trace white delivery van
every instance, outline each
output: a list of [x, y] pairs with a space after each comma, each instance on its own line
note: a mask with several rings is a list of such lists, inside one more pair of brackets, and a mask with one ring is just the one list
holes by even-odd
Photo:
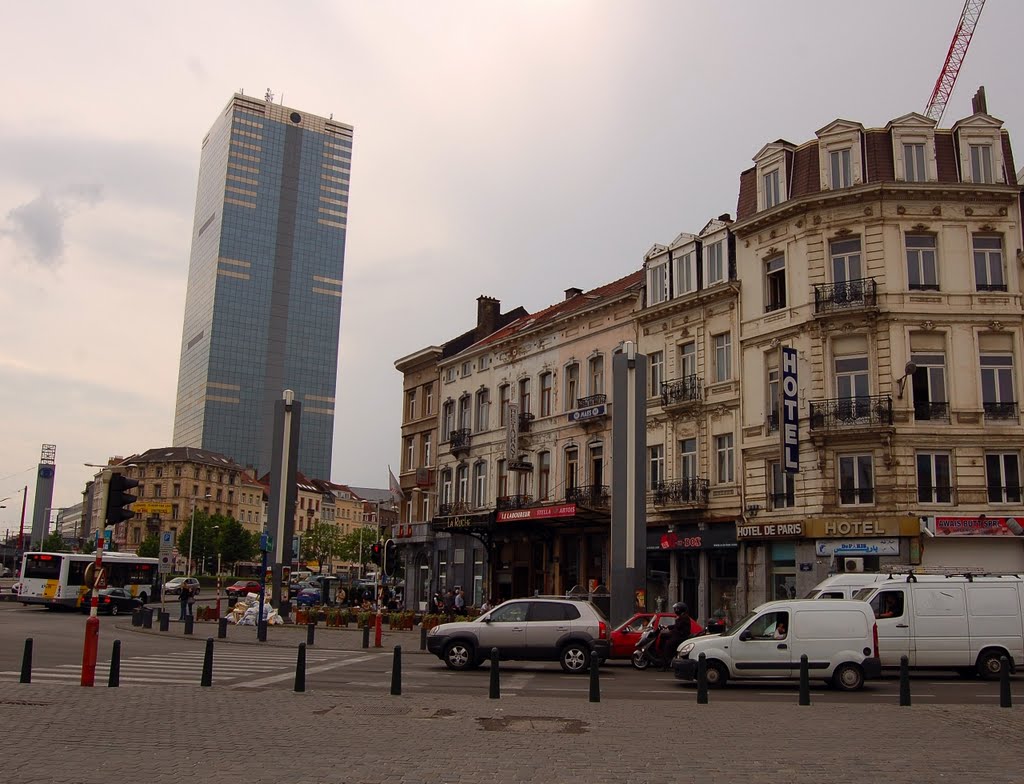
[[890, 574], [862, 573], [864, 572], [837, 574], [828, 577], [813, 588], [804, 598], [809, 599], [852, 599], [859, 591], [865, 587], [889, 578]]
[[698, 636], [682, 643], [673, 662], [675, 677], [686, 680], [696, 679], [698, 656], [705, 653], [708, 686], [722, 687], [728, 679], [765, 678], [790, 679], [799, 678], [801, 655], [808, 655], [811, 678], [822, 679], [841, 690], [860, 690], [866, 678], [877, 678], [880, 674], [875, 622], [870, 606], [866, 602], [851, 600], [818, 601], [814, 600], [779, 600], [761, 605], [720, 635]]
[[1008, 656], [1012, 669], [1024, 659], [1024, 580], [1018, 575], [942, 574], [903, 575], [862, 589], [856, 597], [869, 602], [877, 620], [880, 652], [883, 668], [899, 667], [901, 656], [907, 655], [911, 668], [952, 669], [966, 676], [975, 672], [984, 678], [998, 678], [1001, 656]]

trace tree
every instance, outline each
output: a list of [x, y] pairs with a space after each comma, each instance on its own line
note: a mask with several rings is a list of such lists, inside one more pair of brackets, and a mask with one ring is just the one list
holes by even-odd
[[340, 537], [339, 546], [336, 555], [340, 560], [358, 564], [361, 572], [371, 560], [370, 549], [373, 542], [377, 540], [378, 536], [376, 529], [372, 527], [360, 527]]
[[139, 546], [137, 550], [137, 555], [141, 557], [153, 558], [158, 557], [160, 548], [160, 537], [156, 534], [149, 534], [143, 542]]
[[47, 552], [61, 552], [68, 549], [59, 533], [55, 531], [47, 536], [41, 543], [41, 550]]
[[336, 526], [321, 522], [315, 524], [303, 534], [301, 542], [302, 554], [305, 559], [318, 561], [319, 567], [319, 574], [323, 572], [324, 565], [333, 557], [339, 556], [341, 537], [339, 530]]
[[253, 559], [258, 548], [258, 535], [246, 530], [241, 523], [233, 518], [216, 518], [220, 520], [216, 538], [216, 545], [220, 553], [222, 562], [226, 564], [233, 564], [239, 561], [249, 561]]

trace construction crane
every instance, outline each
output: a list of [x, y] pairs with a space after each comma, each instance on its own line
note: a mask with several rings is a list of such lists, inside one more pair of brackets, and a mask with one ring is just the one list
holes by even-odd
[[961, 65], [965, 57], [977, 24], [985, 4], [985, 0], [966, 0], [960, 20], [951, 42], [943, 67], [939, 75], [925, 110], [925, 115], [939, 123], [941, 119], [958, 77]]

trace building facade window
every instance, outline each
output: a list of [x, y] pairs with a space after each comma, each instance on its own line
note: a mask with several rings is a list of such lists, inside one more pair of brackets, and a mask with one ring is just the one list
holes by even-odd
[[648, 447], [648, 489], [653, 490], [657, 488], [661, 482], [665, 481], [665, 454], [664, 445], [656, 445]]
[[459, 429], [470, 429], [472, 426], [472, 397], [467, 393], [460, 397], [458, 404], [458, 415], [457, 420]]
[[650, 381], [649, 392], [649, 396], [654, 397], [660, 395], [664, 374], [664, 351], [654, 351], [649, 354], [649, 375]]
[[724, 281], [725, 277], [724, 254], [723, 249], [724, 241], [719, 241], [704, 245], [705, 273], [705, 286], [711, 286]]
[[868, 454], [859, 455], [843, 455], [838, 458], [839, 469], [840, 503], [844, 505], [851, 505], [874, 504], [873, 468], [872, 456]]
[[469, 361], [463, 361], [461, 368], [461, 377], [468, 377], [472, 372], [472, 363]]
[[604, 468], [603, 445], [600, 443], [595, 443], [590, 445], [590, 476], [591, 484], [596, 486], [604, 484]]
[[675, 279], [673, 285], [676, 296], [690, 293], [696, 290], [697, 277], [696, 274], [695, 261], [696, 255], [694, 251], [690, 251], [681, 255], [675, 259]]
[[714, 378], [716, 383], [727, 381], [731, 379], [732, 361], [732, 356], [731, 333], [726, 332], [713, 336], [714, 352]]
[[574, 489], [580, 486], [579, 479], [579, 449], [576, 447], [569, 447], [564, 451], [565, 468], [564, 473], [565, 485], [567, 489]]
[[537, 454], [537, 501], [548, 501], [551, 488], [551, 456], [550, 452], [544, 451]]
[[851, 148], [844, 148], [829, 152], [830, 170], [830, 179], [831, 189], [835, 190], [850, 187], [853, 183], [851, 157]]
[[423, 449], [423, 465], [428, 467], [433, 465], [432, 460], [433, 456], [432, 451], [432, 432], [423, 433], [422, 439]]
[[542, 417], [551, 416], [553, 409], [553, 374], [550, 372], [541, 373], [539, 380], [540, 384], [540, 408], [539, 415]]
[[679, 441], [679, 477], [684, 480], [693, 479], [697, 478], [699, 469], [696, 438], [686, 438]]
[[696, 341], [689, 341], [679, 345], [679, 356], [680, 378], [686, 378], [696, 376], [697, 370]]
[[1013, 355], [1008, 353], [981, 353], [980, 362], [983, 408], [987, 418], [998, 419], [1016, 418], [1015, 403], [1015, 389], [1013, 369]]
[[986, 463], [986, 478], [989, 503], [1011, 503], [1020, 504], [1022, 496], [1019, 459], [1019, 454], [1015, 452], [990, 452], [985, 455]]
[[455, 429], [455, 402], [450, 400], [444, 403], [443, 408], [441, 437], [442, 441], [446, 442], [450, 440], [452, 431]]
[[936, 419], [945, 420], [949, 415], [945, 383], [945, 353], [928, 352], [930, 353], [913, 353], [910, 357], [916, 368], [912, 376], [912, 385], [915, 419], [921, 421]]
[[666, 301], [669, 297], [668, 284], [669, 286], [668, 265], [667, 260], [648, 265], [647, 272], [647, 283], [648, 305], [656, 305]]
[[869, 365], [867, 356], [848, 356], [846, 357], [836, 357], [834, 361], [836, 394], [839, 399], [839, 407], [838, 414], [841, 419], [856, 419], [868, 416], [870, 412]]
[[497, 462], [497, 482], [496, 493], [498, 497], [506, 497], [508, 494], [508, 473], [506, 460], [502, 459]]
[[734, 452], [734, 438], [732, 433], [715, 436], [715, 444], [717, 468], [717, 483], [722, 484], [734, 483], [735, 479]]
[[451, 504], [453, 499], [452, 496], [453, 486], [451, 469], [447, 468], [441, 471], [440, 496], [440, 503], [445, 504]]
[[972, 240], [976, 287], [976, 291], [1006, 291], [1007, 287], [1004, 275], [1003, 260], [1002, 238], [997, 236], [973, 235]]
[[473, 471], [473, 507], [479, 509], [487, 505], [487, 464], [482, 461], [474, 464]]
[[769, 209], [780, 203], [780, 183], [779, 170], [777, 169], [762, 175], [762, 188], [764, 196], [764, 209]]
[[589, 363], [589, 395], [595, 395], [604, 394], [604, 358], [601, 354], [590, 358]]
[[972, 178], [972, 183], [987, 184], [994, 184], [992, 154], [992, 146], [987, 145], [970, 145], [970, 158]]
[[787, 302], [786, 289], [786, 273], [784, 256], [778, 256], [765, 261], [765, 312], [772, 312], [785, 307]]
[[503, 384], [499, 386], [499, 427], [505, 428], [508, 424], [509, 408], [511, 388], [509, 384]]
[[917, 474], [918, 502], [922, 503], [941, 504], [950, 504], [952, 500], [951, 457], [949, 453], [940, 452], [938, 453], [918, 453], [916, 462]]
[[415, 436], [407, 436], [405, 440], [404, 459], [403, 470], [406, 471], [412, 470], [415, 466]]
[[464, 464], [457, 466], [456, 473], [456, 501], [465, 503], [469, 501], [469, 467]]
[[768, 413], [767, 421], [769, 432], [776, 431], [780, 428], [779, 412], [780, 396], [780, 372], [777, 366], [769, 366], [767, 373], [767, 392], [766, 409]]
[[937, 275], [936, 248], [936, 239], [934, 235], [907, 235], [905, 240], [906, 244], [907, 269], [908, 275], [908, 286], [910, 290], [940, 290]]
[[770, 465], [771, 469], [770, 504], [770, 509], [780, 509], [791, 508], [795, 506], [795, 475], [783, 470], [781, 462], [772, 462]]
[[925, 145], [922, 143], [903, 143], [904, 178], [906, 182], [923, 182], [927, 181], [927, 172], [925, 164]]
[[579, 363], [573, 363], [566, 366], [564, 372], [564, 411], [568, 412], [574, 410], [577, 406], [577, 401], [580, 396], [579, 367]]
[[416, 390], [411, 390], [407, 392], [406, 409], [406, 421], [413, 421], [416, 417]]
[[838, 284], [863, 279], [861, 260], [861, 242], [859, 237], [851, 239], [830, 242], [830, 252], [833, 283]]
[[476, 418], [477, 432], [483, 432], [489, 429], [489, 410], [490, 406], [489, 391], [485, 388], [477, 391], [476, 396]]
[[518, 399], [519, 411], [521, 414], [531, 412], [531, 380], [528, 378], [522, 378], [518, 383]]

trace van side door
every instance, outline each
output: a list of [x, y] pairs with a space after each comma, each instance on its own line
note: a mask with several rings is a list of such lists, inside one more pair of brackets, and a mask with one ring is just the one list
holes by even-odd
[[793, 636], [789, 633], [790, 611], [777, 609], [760, 614], [750, 621], [735, 639], [731, 649], [734, 669], [737, 677], [763, 677], [792, 678], [795, 674], [791, 646]]
[[970, 656], [970, 638], [966, 607], [964, 584], [946, 584], [916, 583], [911, 589], [913, 605], [912, 629], [915, 645], [917, 666], [938, 667], [971, 667], [974, 663]]
[[898, 667], [902, 656], [907, 655], [910, 667], [916, 665], [915, 647], [911, 633], [911, 615], [909, 593], [904, 583], [893, 585], [886, 583], [884, 588], [878, 590], [870, 600], [870, 604], [874, 613], [878, 630], [879, 654], [883, 667]]

